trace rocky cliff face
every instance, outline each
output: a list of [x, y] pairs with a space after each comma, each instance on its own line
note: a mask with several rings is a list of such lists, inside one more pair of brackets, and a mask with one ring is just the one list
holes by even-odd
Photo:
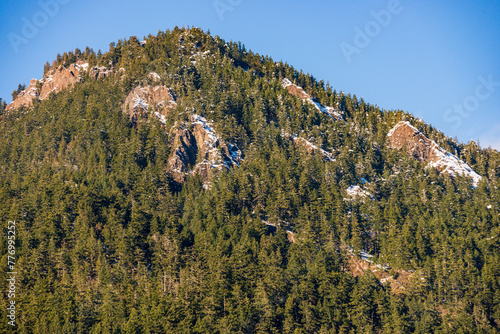
[[38, 98], [40, 94], [39, 87], [37, 79], [31, 79], [30, 83], [26, 89], [20, 92], [14, 101], [7, 105], [6, 110], [16, 109], [22, 106], [30, 107], [33, 103], [33, 99]]
[[318, 102], [303, 90], [303, 88], [292, 83], [289, 79], [285, 78], [282, 83], [283, 87], [287, 89], [288, 92], [292, 95], [302, 99], [302, 100], [307, 102], [313, 105], [319, 111], [328, 115], [336, 120], [343, 120], [341, 113], [333, 108], [334, 107], [325, 106]]
[[165, 86], [148, 86], [144, 87], [137, 87], [128, 94], [123, 105], [123, 111], [129, 114], [132, 121], [134, 123], [141, 119], [147, 119], [150, 113], [153, 112], [155, 116], [159, 118], [162, 123], [165, 123], [165, 117], [169, 111], [177, 106], [175, 99], [171, 91]]
[[54, 92], [57, 93], [66, 88], [72, 86], [76, 83], [80, 81], [84, 73], [88, 68], [88, 63], [79, 60], [76, 64], [71, 64], [67, 69], [60, 65], [57, 69], [53, 69], [48, 72], [40, 82], [42, 83], [42, 87], [40, 95], [40, 99], [46, 99], [50, 93]]
[[6, 107], [6, 110], [16, 109], [22, 106], [30, 107], [33, 103], [33, 99], [37, 98], [44, 101], [52, 92], [57, 93], [81, 81], [85, 73], [88, 72], [91, 77], [95, 79], [106, 77], [112, 73], [117, 73], [113, 69], [109, 69], [105, 67], [96, 67], [89, 69], [89, 64], [79, 59], [76, 63], [71, 64], [67, 67], [61, 66], [49, 70], [41, 80], [33, 79], [30, 82], [29, 86], [23, 91], [19, 93], [15, 100]]
[[[188, 173], [196, 173], [200, 175], [204, 181], [204, 187], [208, 188], [214, 172], [221, 170], [239, 166], [243, 160], [242, 153], [236, 145], [222, 141], [217, 135], [208, 121], [204, 118], [198, 115], [192, 115], [189, 124], [183, 124], [174, 128], [173, 131], [175, 136], [174, 143], [175, 150], [168, 162], [169, 169], [177, 182], [182, 183], [185, 177]], [[192, 166], [192, 170], [188, 170], [190, 166]]]
[[401, 151], [404, 149], [412, 156], [419, 161], [427, 162], [429, 167], [435, 168], [441, 173], [445, 173], [451, 176], [462, 175], [470, 177], [473, 181], [475, 187], [483, 177], [474, 172], [471, 167], [454, 155], [446, 151], [419, 131], [408, 122], [402, 121], [397, 124], [388, 134], [389, 144], [391, 147]]
[[285, 88], [287, 89], [290, 94], [297, 97], [302, 99], [303, 100], [311, 100], [311, 96], [304, 91], [303, 88], [294, 84], [288, 79], [285, 78], [282, 83]]
[[[168, 161], [168, 170], [172, 175], [175, 181], [182, 184], [186, 176], [194, 173], [200, 175], [204, 182], [204, 187], [209, 188], [214, 172], [239, 166], [242, 161], [242, 153], [236, 145], [221, 140], [209, 122], [200, 115], [192, 114], [188, 122], [174, 125], [170, 132], [173, 137], [173, 144], [174, 152]], [[147, 86], [134, 88], [126, 98], [122, 108], [123, 112], [129, 114], [133, 123], [148, 119], [154, 115], [164, 124], [166, 124], [166, 117], [171, 110], [177, 106], [174, 95], [166, 86]], [[158, 83], [161, 79], [156, 73], [150, 73], [148, 78]]]
[[[99, 67], [95, 66], [89, 70], [89, 76], [95, 80], [100, 79], [102, 79], [116, 73], [115, 69], [113, 68], [109, 68], [103, 67], [105, 66]], [[123, 70], [124, 71], [125, 70], [121, 69], [119, 70]]]

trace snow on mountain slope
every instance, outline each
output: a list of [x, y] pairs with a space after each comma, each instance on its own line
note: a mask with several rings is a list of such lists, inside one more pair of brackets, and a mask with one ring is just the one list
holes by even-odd
[[388, 136], [390, 146], [401, 151], [404, 149], [417, 160], [428, 162], [428, 167], [432, 167], [436, 169], [441, 173], [445, 173], [453, 177], [460, 175], [467, 176], [472, 179], [475, 188], [483, 178], [478, 174], [467, 164], [454, 155], [446, 151], [433, 141], [429, 139], [407, 121], [401, 121], [394, 128], [389, 131]]
[[282, 132], [282, 137], [292, 140], [295, 146], [296, 147], [300, 145], [300, 146], [304, 147], [307, 152], [307, 153], [312, 154], [316, 152], [317, 152], [323, 157], [325, 161], [334, 162], [335, 160], [333, 157], [332, 153], [329, 152], [319, 147], [307, 140], [303, 138], [301, 138], [295, 135], [290, 135], [290, 134], [283, 131]]
[[360, 198], [361, 199], [374, 199], [373, 195], [367, 191], [362, 189], [360, 186], [356, 185], [351, 185], [346, 191], [348, 196], [352, 199]]
[[333, 158], [331, 153], [323, 149], [318, 147], [305, 139], [299, 137], [293, 136], [292, 137], [292, 141], [293, 139], [294, 143], [301, 142], [308, 153], [317, 152], [319, 152], [322, 157], [327, 161], [332, 162], [336, 160]]
[[288, 79], [284, 78], [282, 82], [283, 87], [287, 89], [290, 94], [300, 98], [304, 101], [306, 101], [316, 107], [319, 111], [328, 115], [336, 120], [343, 120], [341, 113], [333, 108], [328, 106], [324, 106], [313, 98], [303, 90], [303, 88], [294, 84]]

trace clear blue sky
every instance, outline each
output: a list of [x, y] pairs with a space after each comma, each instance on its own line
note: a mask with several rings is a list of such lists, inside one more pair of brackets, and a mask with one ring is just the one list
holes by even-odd
[[[45, 62], [53, 60], [58, 53], [88, 46], [96, 50], [108, 51], [110, 42], [134, 35], [141, 37], [178, 26], [198, 26], [227, 40], [241, 41], [248, 49], [288, 63], [330, 83], [335, 89], [353, 93], [367, 101], [385, 109], [402, 109], [422, 118], [447, 134], [464, 142], [479, 139], [482, 146], [500, 148], [500, 1], [432, 0], [343, 1], [331, 0], [308, 1], [288, 0], [234, 0], [132, 1], [126, 0], [94, 1], [61, 0], [23, 1], [4, 0], [0, 5], [0, 96], [10, 103], [12, 90], [20, 83], [28, 83], [31, 78], [41, 78]], [[27, 29], [30, 24], [34, 24], [37, 31]]]

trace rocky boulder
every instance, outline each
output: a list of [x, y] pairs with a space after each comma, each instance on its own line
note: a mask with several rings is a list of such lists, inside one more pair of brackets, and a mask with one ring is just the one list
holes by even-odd
[[147, 76], [147, 78], [151, 80], [156, 83], [160, 82], [161, 78], [158, 74], [154, 72], [150, 72]]

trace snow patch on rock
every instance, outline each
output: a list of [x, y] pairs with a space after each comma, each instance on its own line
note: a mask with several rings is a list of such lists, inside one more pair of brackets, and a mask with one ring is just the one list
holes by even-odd
[[303, 138], [299, 137], [296, 135], [291, 135], [283, 131], [282, 132], [282, 137], [288, 138], [292, 140], [294, 144], [295, 145], [299, 144], [304, 147], [309, 154], [311, 154], [315, 152], [317, 152], [326, 160], [324, 161], [334, 162], [335, 160], [333, 157], [332, 153], [325, 150], [317, 146], [311, 142]]
[[324, 159], [330, 162], [334, 162], [335, 160], [330, 152], [318, 147], [312, 143], [305, 139], [297, 137], [292, 137], [293, 142], [294, 141], [302, 141], [307, 151], [312, 151], [310, 150], [319, 152]]
[[290, 94], [291, 94], [302, 99], [302, 100], [311, 104], [319, 111], [326, 114], [330, 117], [336, 120], [343, 120], [343, 118], [340, 111], [338, 111], [331, 107], [323, 105], [317, 101], [304, 91], [303, 88], [294, 84], [288, 79], [284, 78], [282, 81], [282, 86], [288, 90]]
[[360, 198], [363, 199], [374, 199], [373, 195], [367, 191], [362, 189], [360, 186], [356, 185], [351, 185], [346, 191], [348, 196], [352, 199]]
[[473, 170], [468, 164], [461, 160], [456, 156], [448, 152], [442, 148], [435, 142], [429, 139], [407, 121], [401, 121], [388, 132], [389, 142], [391, 147], [401, 150], [404, 148], [416, 159], [420, 161], [424, 161], [428, 163], [427, 167], [432, 167], [436, 169], [441, 173], [445, 173], [453, 177], [459, 175], [468, 177], [472, 179], [475, 188], [483, 178]]
[[148, 79], [150, 79], [155, 82], [159, 82], [161, 79], [161, 77], [155, 72], [151, 72], [147, 75]]
[[149, 108], [149, 104], [147, 103], [136, 93], [136, 97], [134, 98], [133, 99], [134, 104], [133, 107], [136, 108], [141, 108], [145, 111], [147, 112]]
[[165, 125], [166, 123], [166, 117], [158, 112], [156, 112], [154, 113], [157, 118], [158, 118], [161, 123]]

